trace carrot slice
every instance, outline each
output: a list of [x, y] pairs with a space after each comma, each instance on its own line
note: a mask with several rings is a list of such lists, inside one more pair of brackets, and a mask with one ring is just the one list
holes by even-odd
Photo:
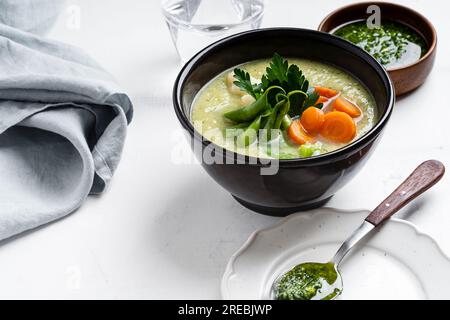
[[327, 98], [331, 98], [336, 96], [339, 92], [335, 90], [329, 88], [317, 86], [315, 88], [315, 92], [316, 92], [321, 96], [323, 96]]
[[314, 137], [313, 137], [306, 132], [301, 123], [299, 119], [297, 119], [292, 122], [288, 129], [288, 134], [292, 140], [298, 144], [302, 145], [306, 143], [314, 143], [315, 141]]
[[316, 105], [320, 104], [321, 103], [326, 103], [329, 99], [329, 98], [322, 96], [321, 95], [316, 103]]
[[356, 125], [353, 119], [346, 113], [338, 111], [333, 111], [324, 115], [324, 122], [320, 134], [326, 139], [336, 143], [347, 143], [354, 139], [356, 135]]
[[318, 133], [320, 130], [323, 124], [324, 120], [324, 112], [321, 110], [315, 107], [308, 107], [302, 114], [300, 121], [303, 127], [307, 132], [311, 134]]
[[335, 100], [335, 101], [333, 105], [335, 110], [347, 113], [350, 117], [356, 118], [360, 116], [361, 115], [361, 111], [358, 106], [353, 103], [345, 98], [340, 97]]

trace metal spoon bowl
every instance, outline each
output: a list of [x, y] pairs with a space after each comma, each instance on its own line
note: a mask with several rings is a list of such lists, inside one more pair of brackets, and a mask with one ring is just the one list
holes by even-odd
[[[441, 162], [434, 160], [430, 160], [419, 165], [409, 177], [389, 196], [374, 210], [370, 213], [364, 221], [341, 246], [329, 263], [332, 263], [336, 272], [336, 280], [332, 283], [322, 282], [322, 286], [311, 300], [329, 300], [337, 298], [343, 292], [343, 281], [339, 270], [339, 266], [345, 256], [357, 243], [385, 221], [411, 201], [423, 193], [434, 185], [441, 179], [445, 172], [445, 167]], [[280, 282], [287, 273], [285, 272], [278, 275], [271, 287], [269, 295], [269, 299], [278, 299], [278, 287]], [[304, 263], [293, 267], [292, 269], [298, 266], [304, 265]]]

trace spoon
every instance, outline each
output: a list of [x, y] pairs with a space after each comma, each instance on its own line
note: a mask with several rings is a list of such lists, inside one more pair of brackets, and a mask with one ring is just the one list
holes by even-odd
[[356, 244], [373, 230], [411, 201], [423, 193], [437, 183], [442, 177], [445, 171], [445, 167], [441, 162], [434, 160], [430, 160], [419, 165], [409, 177], [389, 196], [374, 210], [368, 215], [364, 221], [340, 247], [330, 262], [326, 263], [303, 263], [296, 266], [289, 271], [278, 276], [271, 287], [270, 294], [270, 299], [311, 300], [329, 300], [334, 299], [342, 293], [343, 287], [343, 283], [339, 268], [340, 263], [346, 255]]

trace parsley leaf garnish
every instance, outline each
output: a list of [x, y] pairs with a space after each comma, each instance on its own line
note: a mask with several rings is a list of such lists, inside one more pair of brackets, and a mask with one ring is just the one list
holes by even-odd
[[283, 59], [278, 53], [275, 53], [269, 65], [266, 69], [266, 74], [262, 78], [262, 82], [263, 90], [271, 86], [276, 85], [280, 86], [284, 83], [287, 83], [288, 77], [287, 79], [288, 69], [289, 71], [288, 61]]
[[236, 68], [235, 70], [234, 68], [234, 78], [237, 80], [233, 82], [238, 87], [252, 96], [256, 99], [260, 96], [261, 92], [262, 91], [260, 86], [256, 84], [252, 84], [251, 82], [251, 78], [249, 73], [241, 69]]
[[294, 91], [301, 91], [305, 93], [304, 95], [297, 95], [293, 96], [290, 102], [291, 106], [289, 113], [290, 116], [299, 116], [308, 107], [315, 106], [320, 96], [309, 87], [309, 82], [297, 65], [291, 64], [290, 66], [287, 60], [277, 53], [275, 53], [269, 65], [266, 69], [266, 74], [262, 76], [260, 84], [252, 84], [250, 74], [242, 69], [236, 68], [234, 71], [234, 76], [236, 80], [234, 84], [250, 95], [257, 99], [269, 88], [273, 86], [278, 86], [284, 89], [286, 93]]
[[311, 94], [310, 92], [304, 102], [303, 107], [305, 109], [311, 106], [315, 106], [320, 96], [317, 92], [312, 92]]

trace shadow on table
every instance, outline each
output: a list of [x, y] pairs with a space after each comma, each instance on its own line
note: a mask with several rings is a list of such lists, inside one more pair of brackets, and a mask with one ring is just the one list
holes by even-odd
[[185, 269], [195, 276], [207, 279], [214, 278], [219, 288], [220, 279], [225, 269], [228, 260], [235, 251], [242, 246], [252, 232], [273, 223], [279, 219], [256, 214], [246, 209], [240, 205], [226, 192], [205, 175], [196, 175], [195, 180], [175, 185], [163, 212], [159, 215], [155, 228], [150, 234], [160, 242], [161, 253], [165, 255], [181, 268]]
[[[5, 239], [1, 240], [0, 241], [0, 248], [14, 242], [26, 237], [34, 233], [39, 232], [45, 232], [45, 229], [57, 224], [65, 220], [70, 218], [72, 215], [77, 214], [77, 212], [81, 207], [76, 209], [72, 212], [62, 217], [39, 226], [29, 230], [24, 231], [20, 233]], [[86, 202], [96, 200], [98, 201], [102, 197], [99, 195], [90, 195]]]
[[[175, 186], [165, 206], [165, 210], [160, 214], [155, 225], [156, 230], [152, 230], [151, 234], [160, 242], [162, 253], [166, 255], [178, 265], [189, 270], [193, 273], [208, 277], [217, 277], [221, 275], [225, 268], [227, 261], [234, 252], [243, 245], [251, 233], [258, 229], [268, 226], [276, 222], [277, 218], [260, 215], [246, 209], [240, 205], [226, 192], [204, 175], [199, 175], [193, 180]], [[426, 205], [426, 197], [424, 196], [405, 207], [396, 217], [408, 220], [415, 214], [422, 212]]]

